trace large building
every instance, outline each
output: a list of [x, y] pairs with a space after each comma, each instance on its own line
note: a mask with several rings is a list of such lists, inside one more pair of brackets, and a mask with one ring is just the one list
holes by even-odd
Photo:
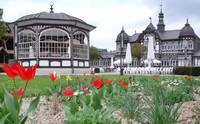
[[100, 67], [105, 69], [111, 67], [112, 65], [111, 66], [112, 62], [110, 62], [114, 60], [115, 52], [113, 51], [109, 51], [106, 49], [98, 49], [99, 55], [98, 59], [93, 60], [92, 59], [90, 63], [91, 67], [95, 68], [96, 67]]
[[[158, 22], [157, 27], [154, 26], [150, 17], [150, 22], [148, 26], [146, 27], [142, 33], [136, 33], [130, 36], [126, 33], [124, 29], [122, 29], [120, 33], [118, 35], [116, 41], [116, 51], [115, 60], [119, 59], [121, 57], [125, 58], [127, 44], [129, 43], [134, 46], [134, 43], [140, 43], [145, 46], [149, 45], [148, 44], [148, 40], [146, 36], [150, 35], [154, 37], [154, 50], [156, 59], [160, 60], [162, 62], [161, 66], [165, 67], [184, 66], [200, 66], [200, 40], [187, 19], [185, 25], [180, 29], [170, 30], [166, 30], [165, 27], [164, 18], [164, 14], [162, 11], [162, 7], [158, 16]], [[137, 66], [141, 65], [141, 63], [137, 63], [137, 59], [133, 58], [132, 66]], [[142, 59], [143, 60], [147, 59], [145, 55]]]
[[15, 22], [8, 24], [10, 31], [13, 36], [14, 43], [12, 43], [14, 47], [14, 59], [26, 67], [36, 64], [38, 65], [37, 74], [47, 74], [51, 71], [58, 71], [64, 74], [71, 73], [82, 73], [90, 71], [89, 58], [89, 51], [90, 41], [89, 32], [96, 28], [89, 24], [78, 18], [69, 15], [65, 13], [56, 13], [53, 11], [53, 7], [52, 5], [49, 12], [42, 12], [34, 14], [26, 15], [16, 20]]

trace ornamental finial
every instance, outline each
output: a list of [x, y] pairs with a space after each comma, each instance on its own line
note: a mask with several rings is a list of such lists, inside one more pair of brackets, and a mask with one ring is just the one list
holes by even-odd
[[162, 13], [162, 10], [163, 4], [162, 0], [161, 0], [160, 7], [160, 13]]
[[150, 23], [152, 23], [152, 19], [153, 18], [149, 17], [150, 21]]
[[50, 3], [50, 13], [54, 13], [53, 9], [55, 8], [53, 8], [54, 4], [55, 3]]

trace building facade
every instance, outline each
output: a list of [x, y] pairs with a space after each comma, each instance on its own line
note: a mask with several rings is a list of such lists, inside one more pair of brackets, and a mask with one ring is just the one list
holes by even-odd
[[104, 69], [109, 68], [112, 66], [112, 62], [114, 61], [115, 52], [113, 51], [109, 51], [106, 49], [98, 49], [99, 55], [98, 59], [92, 60], [90, 62], [91, 67], [96, 68], [94, 67], [99, 67]]
[[96, 28], [89, 24], [78, 18], [69, 15], [64, 13], [54, 13], [52, 5], [49, 12], [42, 12], [34, 14], [24, 16], [12, 23], [8, 25], [10, 26], [12, 31], [14, 42], [13, 44], [14, 48], [14, 59], [26, 67], [36, 64], [38, 65], [37, 74], [47, 74], [51, 71], [58, 71], [64, 74], [71, 73], [82, 73], [90, 71], [89, 58], [89, 52], [90, 40], [89, 32]]
[[[145, 46], [149, 45], [148, 44], [148, 41], [147, 36], [149, 35], [153, 36], [154, 40], [154, 51], [156, 59], [160, 60], [162, 62], [160, 66], [166, 67], [183, 66], [200, 66], [200, 40], [199, 38], [189, 23], [188, 19], [182, 29], [170, 30], [166, 30], [165, 27], [164, 18], [164, 14], [161, 9], [159, 14], [158, 17], [159, 22], [158, 20], [157, 28], [155, 27], [150, 18], [150, 24], [146, 27], [142, 33], [136, 33], [130, 36], [126, 33], [124, 29], [122, 29], [120, 33], [118, 35], [116, 41], [116, 53], [115, 58], [118, 59], [125, 56], [127, 43], [134, 45], [134, 43], [140, 43]], [[140, 65], [134, 57], [133, 59], [132, 66], [138, 66]], [[145, 55], [142, 59], [143, 60], [147, 59]]]

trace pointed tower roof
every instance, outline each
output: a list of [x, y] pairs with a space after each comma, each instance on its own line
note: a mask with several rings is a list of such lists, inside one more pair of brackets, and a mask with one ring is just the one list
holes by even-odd
[[187, 18], [185, 26], [181, 29], [180, 33], [180, 37], [194, 36], [195, 36], [195, 33], [193, 29], [190, 25], [188, 20]]
[[158, 20], [157, 29], [159, 32], [164, 32], [165, 30], [164, 17], [164, 13], [162, 11], [163, 7], [162, 9], [163, 4], [162, 6], [162, 2], [161, 0], [160, 11], [160, 12], [158, 16], [159, 22]]
[[154, 25], [152, 24], [152, 20], [150, 16], [149, 20], [150, 18], [150, 23], [149, 24], [144, 31], [146, 33], [151, 33], [156, 31], [156, 29]]

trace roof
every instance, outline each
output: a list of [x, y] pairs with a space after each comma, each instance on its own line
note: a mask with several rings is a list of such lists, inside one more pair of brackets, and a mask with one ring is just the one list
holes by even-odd
[[166, 40], [175, 39], [179, 39], [180, 30], [167, 30], [163, 32], [159, 32], [159, 33], [161, 40]]
[[131, 36], [129, 36], [129, 42], [136, 42], [138, 40], [140, 33], [136, 33]]
[[100, 55], [102, 58], [110, 58], [114, 57], [114, 53], [112, 52], [101, 52]]
[[62, 13], [46, 12], [39, 12], [41, 13], [32, 14], [24, 16], [15, 21], [14, 24], [18, 25], [18, 27], [20, 27], [32, 25], [38, 24], [53, 25], [73, 25], [77, 27], [78, 27], [91, 31], [97, 27], [93, 26], [78, 18], [67, 14], [66, 13]]
[[129, 36], [124, 30], [123, 28], [120, 33], [119, 33], [117, 37], [116, 42], [121, 42], [122, 38], [122, 33], [123, 35], [123, 39], [124, 43], [130, 42], [129, 41]]
[[146, 28], [144, 31], [144, 33], [151, 33], [156, 31], [156, 28], [155, 27], [151, 22]]
[[33, 19], [39, 19], [54, 20], [73, 20], [81, 22], [82, 22], [86, 23], [84, 21], [80, 19], [64, 13], [55, 13], [43, 12], [39, 12], [41, 13], [32, 14], [24, 16], [18, 19], [17, 22], [28, 20]]
[[195, 36], [195, 33], [193, 29], [188, 22], [188, 19], [187, 22], [183, 28], [181, 29], [180, 34], [181, 37], [188, 36]]

